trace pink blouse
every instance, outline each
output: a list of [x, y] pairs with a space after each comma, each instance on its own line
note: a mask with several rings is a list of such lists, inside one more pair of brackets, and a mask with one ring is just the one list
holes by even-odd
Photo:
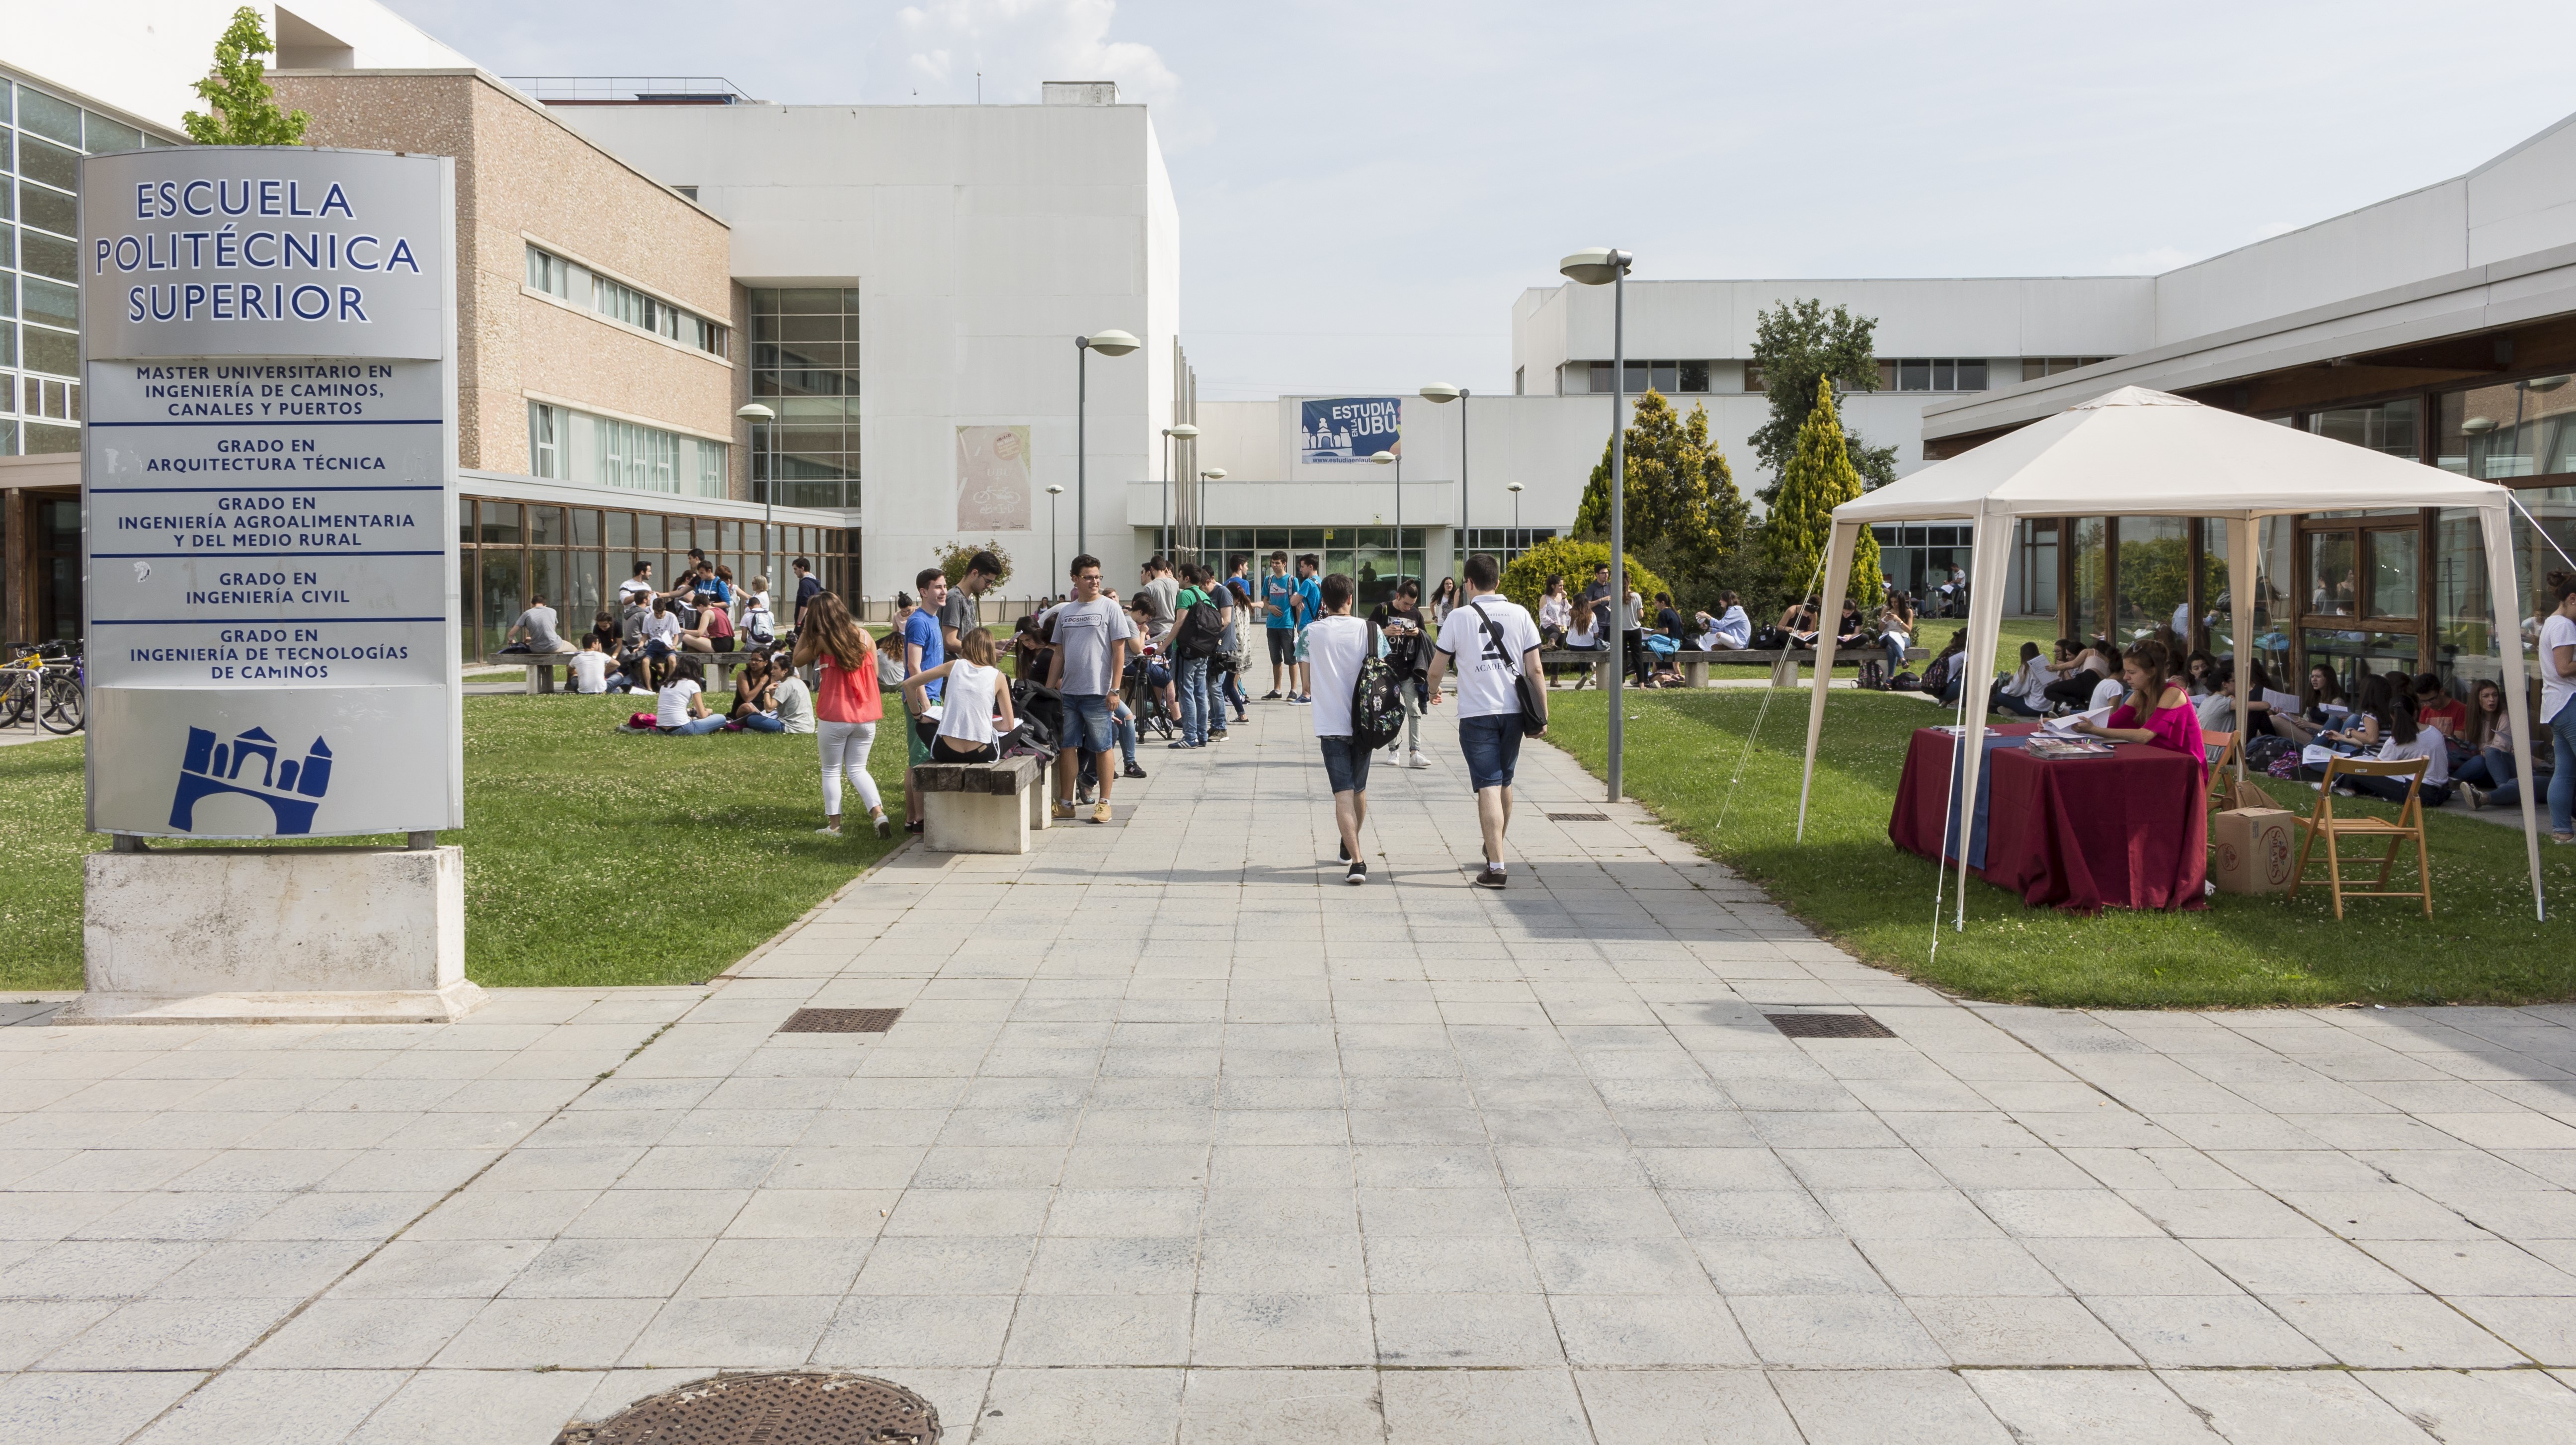
[[2144, 728], [2152, 734], [2147, 745], [2184, 753], [2196, 762], [2205, 780], [2208, 770], [2208, 761], [2196, 710], [2187, 703], [2156, 712], [2141, 723], [2132, 704], [2124, 702], [2109, 715], [2104, 724], [2109, 729]]

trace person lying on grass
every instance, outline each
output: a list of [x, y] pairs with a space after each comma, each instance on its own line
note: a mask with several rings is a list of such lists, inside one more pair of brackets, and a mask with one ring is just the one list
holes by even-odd
[[959, 656], [906, 678], [904, 686], [918, 708], [924, 687], [945, 678], [940, 723], [932, 747], [934, 762], [989, 762], [998, 758], [999, 736], [1017, 725], [1006, 682], [997, 668], [997, 651], [990, 630], [977, 626], [959, 638]]

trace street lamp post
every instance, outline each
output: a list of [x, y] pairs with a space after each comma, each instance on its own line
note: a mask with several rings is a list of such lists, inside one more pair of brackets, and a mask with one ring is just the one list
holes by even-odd
[[1206, 534], [1205, 519], [1207, 482], [1222, 481], [1228, 473], [1220, 467], [1198, 472], [1199, 485], [1194, 497], [1192, 532], [1192, 557], [1205, 566]]
[[[771, 553], [775, 545], [774, 500], [777, 479], [776, 452], [776, 428], [773, 424], [766, 431], [769, 454], [762, 492], [764, 503], [764, 516], [762, 545], [764, 573], [775, 573]], [[754, 402], [737, 408], [736, 417], [757, 424], [775, 421], [776, 413], [765, 405]]]
[[1395, 516], [1394, 543], [1396, 555], [1396, 581], [1400, 586], [1405, 570], [1405, 550], [1402, 520], [1402, 505], [1401, 452], [1381, 451], [1372, 456], [1371, 461], [1381, 465], [1393, 464], [1395, 468]]
[[1168, 556], [1174, 547], [1173, 489], [1171, 477], [1173, 451], [1175, 442], [1193, 440], [1198, 434], [1198, 428], [1185, 423], [1164, 429], [1163, 475], [1164, 485], [1163, 507], [1164, 519], [1158, 549]]
[[1060, 535], [1058, 500], [1065, 489], [1059, 484], [1050, 484], [1045, 489], [1050, 497], [1050, 576], [1061, 580]]
[[1513, 533], [1510, 540], [1513, 545], [1518, 545], [1521, 540], [1519, 536], [1520, 528], [1520, 514], [1519, 509], [1520, 495], [1524, 488], [1522, 484], [1515, 482], [1508, 485], [1507, 489], [1513, 496]]
[[1421, 388], [1420, 393], [1426, 399], [1441, 405], [1456, 399], [1460, 404], [1459, 512], [1457, 533], [1460, 540], [1454, 555], [1462, 572], [1464, 559], [1472, 550], [1472, 539], [1469, 527], [1468, 447], [1466, 401], [1471, 394], [1467, 389], [1436, 383]]
[[1074, 338], [1078, 354], [1077, 439], [1077, 553], [1087, 551], [1087, 355], [1094, 349], [1110, 357], [1122, 356], [1138, 349], [1143, 344], [1131, 334], [1113, 329]]
[[1611, 421], [1613, 465], [1610, 493], [1611, 603], [1619, 653], [1605, 671], [1607, 714], [1607, 800], [1617, 803], [1623, 792], [1624, 737], [1623, 690], [1627, 581], [1624, 560], [1624, 433], [1622, 425], [1624, 394], [1624, 280], [1634, 261], [1632, 254], [1611, 248], [1590, 248], [1562, 258], [1559, 271], [1570, 280], [1587, 285], [1611, 284], [1614, 292], [1613, 403]]

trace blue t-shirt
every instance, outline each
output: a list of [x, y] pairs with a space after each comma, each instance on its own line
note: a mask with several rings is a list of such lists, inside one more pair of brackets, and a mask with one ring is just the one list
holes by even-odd
[[[904, 629], [905, 642], [920, 647], [922, 660], [918, 671], [927, 671], [945, 662], [943, 637], [937, 618], [927, 611], [917, 609], [907, 619]], [[933, 682], [926, 685], [925, 692], [930, 701], [937, 702], [941, 696], [943, 683]]]
[[1300, 594], [1297, 580], [1286, 574], [1262, 578], [1262, 599], [1267, 610], [1266, 627], [1273, 629], [1286, 630], [1296, 625], [1298, 619], [1294, 614], [1299, 604]]
[[1303, 604], [1303, 611], [1300, 620], [1301, 627], [1323, 616], [1319, 581], [1311, 577], [1297, 582], [1297, 590]]

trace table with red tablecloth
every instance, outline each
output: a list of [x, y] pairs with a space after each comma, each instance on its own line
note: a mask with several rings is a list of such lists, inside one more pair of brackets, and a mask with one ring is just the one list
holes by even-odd
[[[2120, 743], [2108, 757], [2040, 759], [2016, 744], [1997, 745], [1986, 754], [1982, 865], [1970, 869], [1987, 881], [2020, 894], [2026, 903], [2089, 912], [2105, 907], [2159, 909], [2203, 907], [2207, 825], [2203, 768], [2187, 755], [2140, 743]], [[1935, 727], [1913, 733], [1888, 828], [1892, 841], [1911, 852], [1956, 866], [1958, 850], [1974, 842], [1975, 830], [1950, 823], [1955, 764], [1961, 741]], [[2023, 736], [2038, 730], [2035, 723], [1988, 728], [1989, 738]], [[1976, 814], [1973, 800], [1957, 800], [1956, 817]]]

